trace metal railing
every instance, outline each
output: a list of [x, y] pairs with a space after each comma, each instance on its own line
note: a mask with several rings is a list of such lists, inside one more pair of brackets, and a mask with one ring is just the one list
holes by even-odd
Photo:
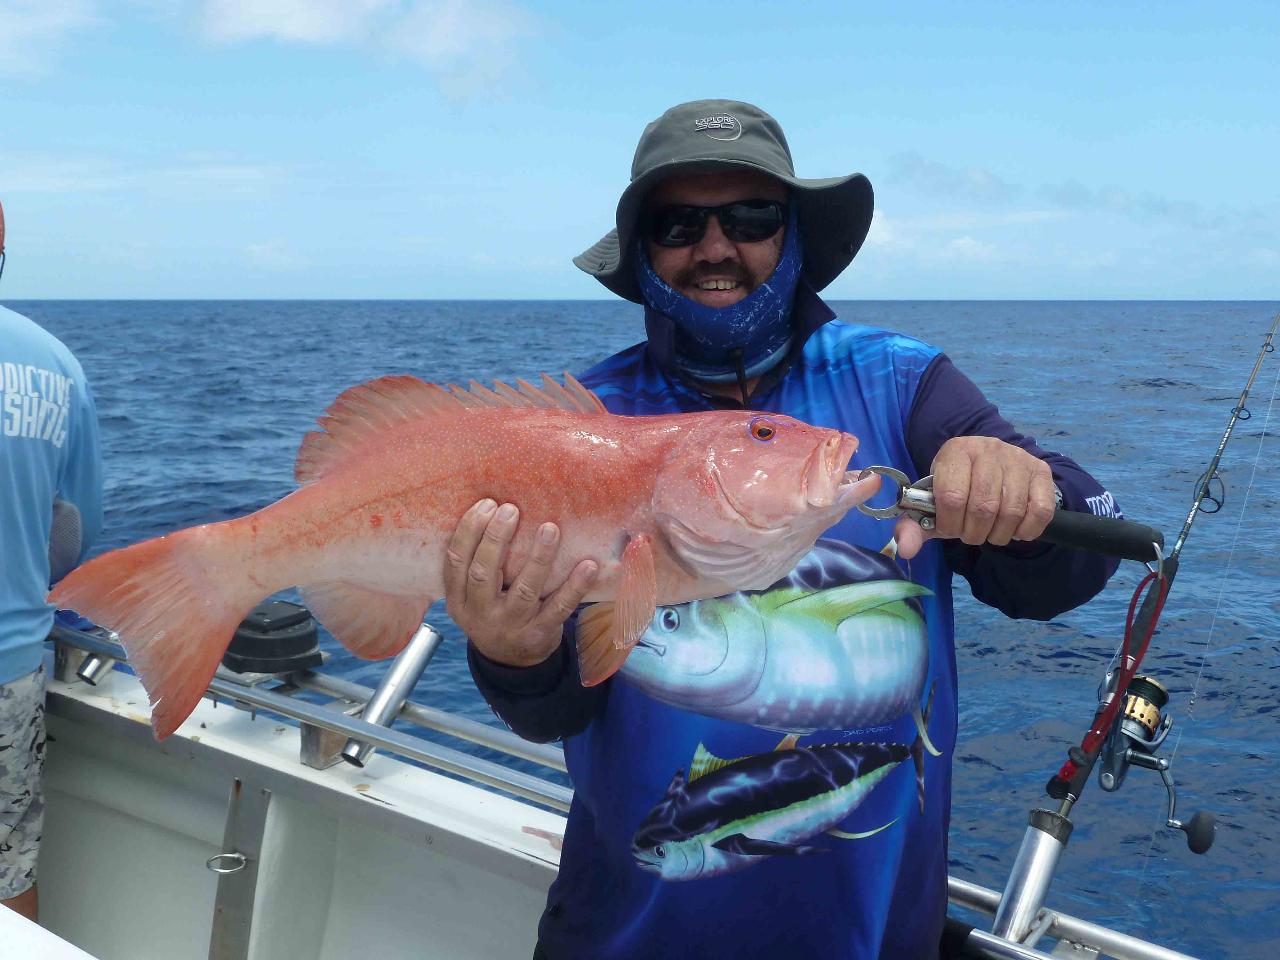
[[[308, 727], [340, 737], [330, 756], [304, 758], [311, 767], [324, 767], [340, 761], [339, 752], [348, 739], [355, 739], [407, 759], [561, 811], [568, 811], [573, 791], [550, 781], [412, 735], [345, 714], [343, 706], [367, 703], [375, 691], [362, 685], [308, 671], [274, 677], [251, 674], [241, 676], [220, 667], [205, 695], [216, 701], [226, 702], [255, 711], [259, 709], [302, 723], [305, 741]], [[565, 772], [563, 753], [555, 747], [529, 743], [512, 733], [409, 701], [401, 709], [395, 719]], [[123, 646], [114, 640], [55, 624], [50, 637], [58, 644], [128, 663]], [[303, 688], [333, 698], [330, 705], [310, 703], [292, 695]]]

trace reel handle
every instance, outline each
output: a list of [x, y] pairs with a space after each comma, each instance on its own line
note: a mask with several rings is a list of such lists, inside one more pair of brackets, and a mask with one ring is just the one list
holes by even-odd
[[1190, 851], [1196, 854], [1204, 854], [1211, 848], [1216, 836], [1216, 823], [1213, 815], [1205, 811], [1198, 811], [1192, 817], [1189, 823], [1183, 823], [1177, 820], [1171, 819], [1167, 825], [1181, 830], [1186, 833], [1187, 844]]

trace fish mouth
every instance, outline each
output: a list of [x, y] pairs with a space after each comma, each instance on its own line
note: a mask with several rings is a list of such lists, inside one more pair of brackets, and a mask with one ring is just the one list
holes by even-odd
[[662, 870], [661, 862], [655, 858], [644, 854], [635, 854], [634, 859], [638, 868], [645, 871], [654, 873], [661, 874]]
[[[878, 474], [859, 481], [857, 471], [845, 470], [859, 443], [857, 438], [849, 434], [832, 430], [830, 436], [813, 450], [802, 469], [801, 478], [801, 492], [806, 506], [823, 510], [836, 507], [845, 512], [873, 496], [880, 490], [881, 480]], [[711, 471], [719, 498], [747, 527], [759, 533], [774, 533], [787, 529], [792, 525], [789, 519], [772, 526], [762, 525], [749, 517], [725, 486], [719, 471], [713, 467]]]
[[667, 644], [660, 641], [649, 639], [646, 634], [640, 637], [636, 645], [636, 649], [646, 650], [659, 657], [664, 657], [667, 651]]
[[820, 509], [838, 505], [847, 509], [868, 498], [879, 490], [879, 482], [858, 481], [856, 472], [845, 470], [858, 446], [858, 440], [848, 433], [834, 433], [813, 451], [807, 463], [804, 476], [805, 499], [809, 506]]

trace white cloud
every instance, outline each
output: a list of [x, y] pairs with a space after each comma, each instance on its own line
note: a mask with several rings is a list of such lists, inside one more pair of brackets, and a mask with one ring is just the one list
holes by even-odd
[[282, 170], [273, 166], [242, 163], [214, 157], [189, 157], [158, 167], [104, 158], [67, 158], [37, 154], [0, 154], [0, 181], [6, 194], [93, 193], [125, 189], [159, 192], [171, 189], [186, 190], [193, 188], [239, 191], [268, 185], [282, 175]]
[[397, 0], [205, 0], [198, 14], [198, 23], [205, 36], [215, 41], [234, 42], [267, 39], [318, 44], [348, 42], [362, 39], [377, 26], [376, 22], [381, 15], [399, 6]]
[[991, 261], [997, 258], [997, 251], [994, 245], [976, 239], [970, 236], [966, 235], [951, 240], [941, 249], [945, 258], [952, 259], [983, 262]]
[[195, 18], [199, 31], [210, 41], [225, 43], [267, 40], [289, 43], [348, 45], [418, 62], [436, 75], [442, 89], [449, 95], [463, 97], [496, 87], [516, 69], [520, 42], [536, 30], [534, 18], [526, 11], [503, 0], [201, 0]]
[[891, 157], [889, 177], [890, 182], [910, 184], [923, 194], [985, 204], [1004, 204], [1016, 198], [1021, 192], [1021, 187], [1006, 182], [995, 173], [985, 168], [974, 167], [958, 169], [934, 160], [929, 160], [912, 151]]
[[23, 77], [36, 76], [47, 72], [58, 51], [68, 36], [77, 30], [91, 26], [97, 22], [94, 0], [0, 0], [0, 74]]
[[519, 42], [536, 30], [533, 18], [522, 9], [494, 0], [467, 3], [462, 0], [417, 3], [386, 37], [387, 49], [418, 61], [435, 73], [445, 93], [465, 97], [496, 86], [511, 73], [517, 62]]
[[250, 244], [245, 247], [245, 253], [252, 264], [263, 269], [280, 271], [296, 269], [307, 265], [306, 259], [291, 249], [284, 240], [274, 239], [260, 243]]

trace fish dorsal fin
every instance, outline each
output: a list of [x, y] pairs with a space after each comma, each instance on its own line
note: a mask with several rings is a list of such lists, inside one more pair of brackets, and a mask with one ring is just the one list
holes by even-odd
[[544, 374], [541, 389], [519, 379], [516, 389], [498, 382], [492, 390], [473, 381], [466, 390], [449, 384], [448, 389], [408, 375], [384, 376], [350, 388], [341, 394], [318, 421], [323, 430], [306, 433], [295, 464], [295, 480], [304, 484], [320, 478], [336, 466], [351, 460], [371, 435], [424, 416], [455, 415], [471, 409], [513, 408], [551, 408], [593, 413], [607, 412], [600, 400], [566, 372], [564, 386]]
[[791, 615], [810, 616], [836, 624], [859, 614], [908, 598], [931, 595], [932, 591], [927, 588], [905, 580], [888, 579], [856, 583], [805, 594], [789, 600], [779, 606], [778, 611]]
[[[739, 761], [719, 757], [713, 754], [700, 742], [690, 763], [689, 782], [733, 764]], [[784, 751], [796, 749], [798, 743], [799, 735], [795, 734], [788, 734], [774, 747], [772, 752]]]
[[540, 387], [523, 380], [517, 380], [514, 387], [497, 381], [491, 389], [472, 380], [465, 389], [451, 384], [447, 388], [465, 407], [520, 407], [558, 409], [590, 413], [608, 413], [599, 398], [566, 372], [564, 386], [543, 373]]
[[700, 742], [691, 761], [689, 770], [688, 781], [692, 782], [704, 776], [730, 765], [734, 761], [718, 757], [707, 750], [704, 744]]
[[441, 387], [407, 375], [392, 375], [378, 378], [350, 388], [343, 392], [317, 421], [323, 429], [305, 434], [295, 465], [295, 480], [304, 484], [322, 477], [335, 467], [348, 461], [370, 436], [419, 417], [462, 412], [465, 408], [456, 397]]

